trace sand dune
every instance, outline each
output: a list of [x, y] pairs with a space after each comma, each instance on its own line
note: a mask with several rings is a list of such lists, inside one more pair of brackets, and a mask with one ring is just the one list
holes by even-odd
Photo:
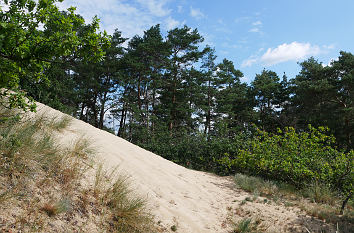
[[[66, 144], [83, 135], [92, 142], [92, 146], [96, 151], [95, 160], [104, 162], [108, 169], [119, 166], [119, 171], [131, 176], [131, 183], [139, 194], [147, 198], [149, 207], [159, 223], [169, 231], [171, 226], [177, 225], [177, 232], [229, 232], [231, 227], [226, 220], [232, 216], [240, 219], [245, 216], [256, 217], [262, 220], [264, 227], [273, 232], [302, 231], [305, 225], [314, 224], [312, 220], [294, 208], [287, 208], [283, 206], [271, 205], [258, 202], [250, 202], [241, 206], [240, 202], [250, 195], [236, 188], [231, 177], [221, 177], [211, 174], [187, 169], [130, 143], [125, 140], [107, 132], [98, 129], [75, 118], [68, 129], [64, 130], [60, 136]], [[58, 116], [62, 116], [61, 112], [52, 109], [42, 104], [38, 104], [38, 112]]]

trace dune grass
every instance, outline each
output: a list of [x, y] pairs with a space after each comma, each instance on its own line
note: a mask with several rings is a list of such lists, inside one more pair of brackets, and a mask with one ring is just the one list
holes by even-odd
[[[13, 111], [0, 110], [0, 177], [0, 232], [60, 232], [64, 231], [109, 232], [157, 232], [153, 219], [145, 207], [145, 200], [138, 197], [129, 187], [128, 178], [120, 175], [116, 171], [110, 175], [100, 166], [95, 166], [92, 159], [93, 152], [89, 142], [83, 138], [75, 139], [70, 147], [60, 146], [55, 135], [70, 125], [71, 118], [67, 116], [60, 118], [50, 118], [38, 114], [34, 117], [24, 117]], [[89, 174], [94, 174], [96, 169], [96, 179], [88, 179]]]
[[236, 224], [235, 223], [235, 228], [233, 232], [234, 233], [245, 233], [252, 232], [256, 228], [252, 222], [252, 219], [250, 218], [246, 218], [241, 220]]
[[95, 179], [93, 190], [93, 194], [100, 206], [108, 208], [108, 212], [105, 215], [105, 222], [110, 224], [106, 224], [106, 228], [111, 232], [116, 232], [121, 233], [128, 232], [156, 232], [158, 231], [156, 227], [153, 223], [153, 216], [148, 213], [145, 207], [146, 201], [143, 199], [134, 195], [133, 191], [130, 187], [129, 181], [129, 177], [121, 175], [116, 171], [119, 169], [114, 169], [109, 172], [103, 169], [103, 165], [99, 165], [96, 170]]
[[259, 227], [259, 225], [263, 222], [257, 217], [253, 218], [245, 217], [236, 222], [232, 222], [233, 226], [234, 226], [232, 231], [230, 232], [233, 233], [275, 233], [274, 231], [270, 232], [268, 231], [264, 232], [264, 230], [260, 230]]
[[[296, 206], [307, 213], [309, 215], [332, 224], [338, 225], [339, 232], [344, 233], [348, 233], [354, 231], [354, 207], [353, 202], [348, 203], [343, 215], [340, 214], [341, 200], [339, 194], [333, 191], [326, 186], [315, 183], [307, 187], [300, 189], [298, 189], [291, 185], [267, 180], [257, 177], [240, 174], [235, 174], [235, 182], [238, 187], [253, 194], [253, 196], [258, 195], [265, 197], [267, 197], [266, 202], [270, 200], [279, 204], [284, 204], [284, 206]], [[247, 201], [254, 200], [251, 198], [247, 198], [250, 200], [244, 200]]]

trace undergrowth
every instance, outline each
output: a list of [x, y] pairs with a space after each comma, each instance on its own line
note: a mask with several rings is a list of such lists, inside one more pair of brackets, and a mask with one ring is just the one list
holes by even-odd
[[[145, 200], [135, 196], [129, 186], [127, 177], [120, 176], [116, 172], [108, 174], [101, 166], [95, 168], [92, 158], [93, 151], [90, 147], [88, 141], [83, 138], [74, 139], [71, 148], [60, 146], [55, 133], [63, 130], [70, 125], [71, 118], [66, 116], [50, 118], [44, 115], [36, 116], [21, 115], [13, 111], [0, 110], [0, 232], [49, 232], [58, 231], [115, 232], [156, 232], [152, 217], [145, 208]], [[97, 169], [94, 181], [86, 178]]]
[[342, 203], [340, 211], [342, 214], [348, 202], [352, 200], [354, 179], [354, 150], [344, 151], [338, 149], [335, 144], [336, 140], [333, 135], [329, 135], [329, 129], [325, 127], [321, 127], [315, 128], [310, 125], [308, 131], [298, 132], [292, 127], [287, 128], [283, 131], [279, 129], [277, 133], [272, 134], [259, 129], [252, 139], [246, 142], [244, 147], [233, 154], [225, 153], [225, 157], [219, 161], [226, 165], [231, 171], [261, 177], [279, 182], [290, 184], [298, 189], [302, 189], [316, 183], [338, 193]]

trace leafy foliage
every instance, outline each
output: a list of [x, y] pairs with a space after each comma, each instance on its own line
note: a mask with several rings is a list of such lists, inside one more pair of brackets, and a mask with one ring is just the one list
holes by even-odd
[[98, 25], [98, 19], [94, 17], [93, 24], [85, 26], [85, 30], [77, 31], [78, 25], [84, 25], [84, 19], [75, 14], [75, 8], [70, 8], [66, 11], [61, 12], [55, 4], [59, 0], [38, 0], [40, 1], [28, 0], [20, 1], [16, 0], [4, 1], [9, 10], [4, 10], [0, 7], [0, 67], [2, 71], [0, 75], [0, 88], [4, 88], [14, 90], [17, 94], [8, 95], [8, 92], [1, 90], [0, 97], [6, 96], [11, 99], [12, 104], [8, 107], [20, 107], [23, 109], [34, 108], [33, 102], [27, 102], [17, 89], [21, 81], [26, 81], [33, 84], [47, 79], [43, 71], [50, 66], [56, 59], [62, 56], [69, 56], [74, 52], [83, 58], [92, 60], [101, 58], [103, 54], [101, 47], [102, 39], [101, 35], [97, 33]]
[[232, 138], [226, 137], [215, 136], [208, 138], [205, 134], [201, 133], [193, 135], [190, 135], [186, 132], [175, 135], [170, 135], [168, 131], [164, 131], [162, 132], [156, 132], [156, 136], [142, 136], [151, 139], [146, 143], [137, 144], [144, 148], [162, 156], [165, 158], [174, 162], [190, 168], [207, 171], [211, 171], [219, 174], [226, 175], [232, 174], [233, 170], [223, 163], [220, 162], [224, 155], [225, 154], [236, 154], [243, 146], [249, 135], [243, 133]]
[[308, 132], [301, 132], [297, 133], [294, 128], [288, 127], [284, 131], [278, 130], [277, 134], [270, 134], [264, 131], [258, 130], [256, 137], [249, 141], [246, 149], [240, 149], [237, 154], [228, 154], [220, 161], [235, 172], [241, 172], [263, 177], [269, 179], [283, 181], [299, 187], [313, 183], [321, 183], [327, 185], [332, 189], [339, 190], [345, 195], [351, 195], [354, 180], [353, 171], [354, 151], [344, 152], [338, 150], [333, 147], [336, 139], [332, 136], [327, 136], [328, 128], [320, 127], [317, 129], [309, 125]]

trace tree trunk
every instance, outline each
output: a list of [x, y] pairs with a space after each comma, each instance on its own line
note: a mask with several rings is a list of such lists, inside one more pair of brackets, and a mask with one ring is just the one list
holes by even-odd
[[211, 109], [210, 111], [211, 103], [211, 94], [210, 92], [211, 82], [209, 79], [208, 84], [208, 109], [206, 117], [206, 122], [204, 132], [204, 134], [210, 133], [211, 116]]
[[[156, 112], [155, 114], [155, 105], [156, 91], [154, 87], [153, 91], [152, 102], [152, 116], [155, 116]], [[154, 132], [155, 128], [155, 124], [154, 117], [151, 124], [151, 129], [152, 133]]]
[[82, 120], [84, 120], [84, 112], [85, 104], [83, 101], [81, 108], [79, 119]]
[[175, 116], [175, 112], [174, 108], [177, 106], [175, 106], [176, 102], [176, 90], [177, 86], [175, 78], [174, 77], [173, 84], [173, 89], [172, 93], [173, 91], [172, 98], [172, 105], [173, 103], [170, 115], [171, 120], [170, 118], [170, 121], [169, 126], [170, 134], [172, 137], [172, 132], [174, 125]]
[[107, 98], [107, 92], [105, 92], [102, 101], [101, 99], [101, 103], [99, 122], [99, 128], [102, 129], [103, 129], [104, 118], [105, 112], [105, 105]]
[[145, 106], [145, 113], [146, 115], [145, 114], [146, 121], [145, 119], [146, 123], [146, 128], [148, 132], [149, 128], [149, 107], [148, 92], [148, 86], [146, 85], [144, 98]]
[[124, 97], [126, 96], [127, 88], [127, 86], [125, 86], [122, 98], [123, 102], [123, 104], [121, 112], [121, 117], [118, 131], [117, 136], [121, 137], [124, 135], [122, 135], [125, 129], [125, 125], [127, 112], [127, 104], [125, 100], [124, 102]]
[[349, 193], [349, 194], [343, 202], [342, 205], [340, 212], [341, 215], [343, 215], [345, 207], [347, 203], [352, 196], [352, 192]]
[[94, 126], [98, 128], [98, 112], [96, 108], [96, 103], [98, 96], [97, 92], [94, 97], [94, 99], [92, 103], [93, 118], [93, 122]]
[[138, 84], [138, 106], [140, 111], [141, 111], [141, 107], [142, 107], [140, 96], [141, 96], [141, 86], [140, 88], [141, 82], [141, 77], [139, 73]]
[[125, 127], [125, 123], [126, 113], [125, 104], [124, 102], [121, 113], [121, 117], [118, 131], [117, 136], [121, 137], [122, 135], [122, 133]]

